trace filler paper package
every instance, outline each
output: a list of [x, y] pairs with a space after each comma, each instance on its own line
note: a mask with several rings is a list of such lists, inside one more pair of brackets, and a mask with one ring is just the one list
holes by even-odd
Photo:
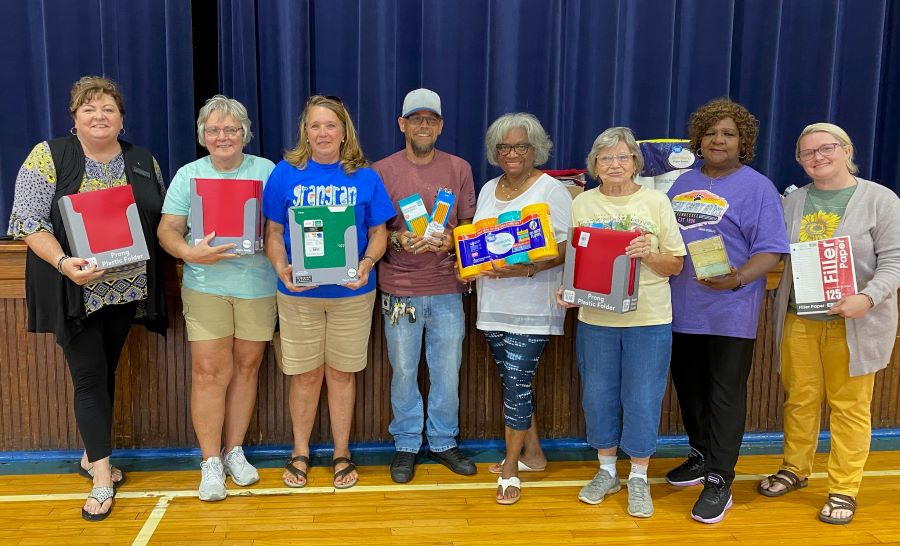
[[85, 259], [100, 270], [148, 260], [149, 255], [131, 185], [126, 184], [112, 188], [63, 196], [59, 201], [60, 212], [71, 250], [74, 255]]
[[231, 251], [236, 254], [253, 254], [263, 250], [263, 219], [261, 207], [262, 181], [258, 180], [226, 179], [205, 179], [195, 178], [190, 181], [191, 201], [191, 238], [195, 244], [214, 231], [216, 235], [210, 242], [210, 246], [233, 243], [236, 247]]
[[288, 212], [291, 243], [291, 254], [294, 285], [345, 284], [356, 280], [358, 264], [358, 254], [354, 207], [350, 206], [330, 207], [326, 206], [310, 206], [306, 207], [291, 207]]
[[628, 257], [624, 252], [630, 241], [641, 234], [634, 231], [623, 231], [585, 227], [570, 228], [564, 268], [564, 275], [562, 300], [580, 306], [597, 308], [616, 313], [624, 313], [636, 310], [638, 297], [640, 260]]

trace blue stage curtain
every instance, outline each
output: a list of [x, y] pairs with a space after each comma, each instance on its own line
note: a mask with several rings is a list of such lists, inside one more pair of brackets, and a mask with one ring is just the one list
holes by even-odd
[[862, 174], [897, 190], [900, 186], [900, 27], [898, 3], [887, 0], [680, 0], [303, 0], [220, 0], [220, 87], [250, 106], [259, 137], [256, 150], [275, 161], [296, 142], [297, 119], [306, 97], [315, 92], [342, 96], [358, 126], [366, 157], [375, 161], [403, 146], [396, 121], [405, 92], [424, 85], [441, 94], [446, 125], [437, 146], [471, 161], [478, 185], [499, 171], [486, 165], [483, 135], [491, 120], [510, 111], [528, 111], [538, 116], [556, 144], [548, 168], [582, 167], [594, 136], [611, 125], [631, 126], [639, 138], [685, 137], [690, 112], [711, 98], [728, 95], [743, 104], [760, 119], [756, 166], [781, 188], [806, 181], [794, 158], [795, 138], [806, 124], [828, 120], [843, 126], [854, 140]]
[[16, 174], [27, 154], [38, 141], [66, 135], [73, 125], [69, 110], [69, 94], [72, 84], [83, 75], [104, 75], [119, 82], [125, 101], [125, 139], [150, 149], [159, 162], [167, 183], [178, 167], [195, 158], [191, 29], [191, 7], [189, 0], [36, 0], [20, 1], [0, 1], [0, 19], [7, 30], [0, 44], [3, 113], [0, 117], [0, 214], [4, 235], [11, 208]]

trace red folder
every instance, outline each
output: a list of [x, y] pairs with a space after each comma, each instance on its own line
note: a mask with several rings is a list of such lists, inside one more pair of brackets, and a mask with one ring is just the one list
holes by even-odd
[[[575, 252], [574, 288], [602, 294], [611, 294], [612, 286], [614, 263], [617, 257], [625, 255], [625, 249], [631, 241], [642, 234], [637, 231], [623, 231], [599, 228], [581, 227], [575, 227], [571, 243]], [[629, 275], [628, 296], [634, 295], [635, 273], [635, 257], [629, 260]], [[589, 237], [587, 246], [582, 246], [578, 243], [585, 236]]]
[[95, 253], [100, 253], [132, 246], [134, 243], [126, 214], [127, 208], [135, 203], [132, 186], [126, 185], [100, 190], [69, 195], [73, 210], [80, 214], [91, 251]]
[[262, 190], [262, 184], [261, 180], [221, 179], [204, 179], [196, 178], [196, 194], [201, 198], [203, 213], [203, 237], [214, 231], [217, 237], [242, 237], [244, 233], [244, 208], [247, 201], [254, 198], [261, 202]]

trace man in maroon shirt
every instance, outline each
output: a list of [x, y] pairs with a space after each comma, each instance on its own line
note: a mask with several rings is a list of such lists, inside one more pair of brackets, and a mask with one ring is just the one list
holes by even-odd
[[461, 298], [465, 287], [455, 277], [452, 229], [460, 224], [470, 223], [475, 211], [476, 199], [471, 168], [465, 160], [435, 149], [435, 143], [443, 128], [440, 99], [432, 90], [418, 89], [407, 94], [398, 123], [405, 137], [405, 148], [373, 164], [395, 204], [414, 193], [420, 196], [429, 214], [433, 211], [438, 190], [449, 190], [455, 197], [444, 231], [429, 237], [419, 236], [410, 230], [401, 213], [387, 223], [390, 234], [390, 247], [379, 264], [378, 285], [381, 291], [385, 333], [392, 370], [391, 397], [393, 417], [388, 429], [394, 438], [396, 452], [391, 465], [391, 478], [398, 483], [409, 482], [413, 477], [415, 460], [422, 443], [424, 411], [417, 380], [423, 336], [430, 380], [425, 431], [432, 458], [459, 474], [472, 475], [477, 467], [457, 448], [459, 402], [458, 388], [465, 320]]

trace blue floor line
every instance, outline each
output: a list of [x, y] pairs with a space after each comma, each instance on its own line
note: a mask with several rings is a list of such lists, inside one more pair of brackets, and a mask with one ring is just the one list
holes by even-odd
[[[200, 448], [145, 448], [141, 449], [114, 449], [112, 455], [117, 464], [122, 464], [131, 470], [174, 470], [195, 469], [199, 463]], [[0, 452], [0, 474], [26, 474], [50, 472], [74, 472], [73, 463], [81, 457], [81, 450], [49, 450], [45, 451], [22, 451]], [[592, 460], [597, 454], [582, 438], [544, 439], [542, 444], [548, 459], [557, 461]], [[351, 451], [356, 462], [366, 465], [389, 464], [393, 454], [393, 444], [389, 442], [351, 444]], [[782, 453], [783, 435], [779, 433], [748, 433], [744, 435], [741, 455]], [[464, 440], [458, 446], [477, 463], [498, 461], [503, 455], [504, 442], [500, 440]], [[258, 466], [266, 468], [280, 467], [290, 452], [291, 446], [247, 446], [244, 453]], [[659, 437], [656, 458], [685, 456], [689, 450], [687, 435]], [[877, 429], [872, 432], [872, 451], [900, 450], [900, 429]], [[313, 465], [330, 465], [331, 445], [312, 445]], [[830, 436], [827, 431], [819, 434], [819, 451], [828, 451]], [[419, 462], [429, 462], [426, 445], [419, 454]]]

